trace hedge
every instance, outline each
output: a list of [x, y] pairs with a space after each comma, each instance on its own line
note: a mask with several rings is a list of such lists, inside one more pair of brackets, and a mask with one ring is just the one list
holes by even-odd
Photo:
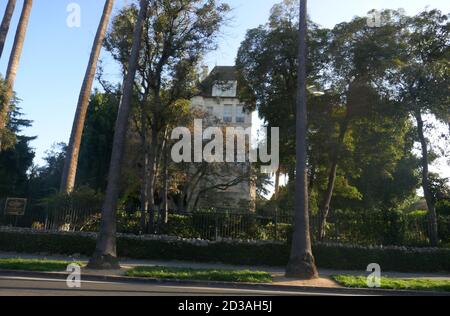
[[[154, 260], [176, 260], [202, 262], [219, 262], [227, 264], [246, 265], [283, 266], [287, 264], [289, 253], [289, 247], [286, 243], [272, 242], [230, 241], [220, 241], [216, 242], [195, 240], [186, 240], [174, 238], [152, 237], [143, 237], [128, 235], [118, 235], [118, 256], [128, 258]], [[366, 247], [332, 244], [316, 244], [313, 249], [317, 264], [321, 268], [344, 270], [365, 270], [369, 263], [379, 263], [383, 271], [412, 272], [450, 272], [450, 249], [432, 248], [374, 247]], [[89, 233], [70, 233], [42, 232], [23, 229], [16, 231], [12, 229], [0, 229], [0, 251], [7, 251], [23, 253], [44, 253], [49, 254], [72, 255], [76, 254], [90, 256], [95, 248], [95, 234]]]

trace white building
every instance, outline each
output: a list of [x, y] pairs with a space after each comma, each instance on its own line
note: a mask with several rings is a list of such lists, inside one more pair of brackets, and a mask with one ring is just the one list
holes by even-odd
[[237, 97], [237, 77], [235, 67], [231, 66], [217, 66], [212, 71], [202, 82], [202, 93], [192, 99], [192, 106], [198, 107], [202, 109], [218, 119], [223, 123], [232, 126], [238, 126], [246, 128], [252, 126], [252, 114], [244, 112], [244, 105]]
[[[204, 79], [201, 84], [201, 92], [191, 100], [193, 106], [207, 113], [223, 126], [227, 126], [248, 128], [252, 128], [252, 114], [248, 112], [244, 111], [245, 105], [241, 102], [237, 96], [237, 90], [238, 86], [236, 70], [234, 66], [216, 66]], [[227, 208], [227, 207], [243, 211], [255, 209], [256, 188], [249, 176], [248, 179], [224, 190], [216, 190], [210, 193], [214, 195], [215, 199], [220, 202], [222, 207]], [[231, 168], [225, 168], [227, 174], [219, 180], [214, 179], [214, 182], [227, 181], [231, 181], [239, 176], [251, 174], [250, 169], [250, 163], [237, 163]], [[205, 201], [204, 206], [211, 206], [211, 199], [207, 197], [201, 199]]]

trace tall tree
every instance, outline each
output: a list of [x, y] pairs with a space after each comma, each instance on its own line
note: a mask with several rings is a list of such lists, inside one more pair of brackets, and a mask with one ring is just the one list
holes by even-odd
[[116, 236], [117, 227], [116, 218], [120, 181], [126, 136], [131, 108], [131, 103], [133, 94], [134, 82], [139, 60], [142, 35], [148, 10], [149, 0], [141, 0], [139, 12], [135, 25], [132, 43], [132, 47], [128, 65], [128, 71], [124, 79], [123, 88], [123, 94], [116, 124], [110, 165], [108, 178], [108, 182], [105, 199], [102, 209], [101, 225], [95, 252], [88, 265], [90, 268], [99, 269], [103, 269], [120, 268], [117, 257]]
[[414, 17], [407, 19], [398, 25], [400, 37], [398, 39], [399, 43], [403, 45], [402, 55], [398, 60], [396, 69], [390, 72], [389, 81], [396, 90], [398, 98], [406, 111], [415, 119], [417, 126], [417, 137], [421, 147], [422, 171], [422, 186], [427, 204], [429, 215], [429, 234], [431, 245], [436, 246], [439, 241], [437, 219], [435, 206], [436, 202], [432, 193], [430, 180], [429, 165], [431, 161], [430, 149], [431, 141], [427, 139], [426, 132], [428, 125], [425, 119], [425, 115], [433, 115], [447, 123], [449, 107], [450, 107], [448, 94], [450, 83], [450, 70], [449, 66], [450, 54], [450, 24], [448, 16], [437, 10], [423, 12]]
[[94, 91], [89, 104], [86, 119], [80, 150], [79, 162], [77, 174], [77, 186], [87, 186], [97, 191], [104, 192], [106, 188], [107, 182], [108, 169], [112, 150], [115, 122], [116, 122], [120, 98], [116, 93], [109, 93]]
[[[159, 0], [150, 2], [150, 12], [147, 18], [144, 35], [141, 56], [135, 82], [138, 104], [140, 109], [137, 120], [140, 126], [136, 127], [141, 138], [142, 164], [142, 176], [141, 205], [143, 212], [142, 223], [145, 227], [145, 211], [155, 212], [155, 196], [159, 167], [163, 151], [164, 135], [172, 112], [175, 116], [180, 114], [172, 111], [178, 100], [184, 99], [188, 100], [195, 94], [196, 88], [195, 70], [202, 57], [217, 46], [216, 40], [221, 27], [226, 21], [226, 15], [230, 9], [228, 5], [216, 0], [183, 0], [177, 1]], [[137, 12], [136, 8], [130, 6], [121, 11], [115, 18], [111, 30], [108, 34], [105, 46], [115, 60], [121, 63], [123, 71], [127, 71], [126, 61], [130, 51], [130, 34]], [[150, 213], [150, 229], [154, 217]]]
[[[322, 195], [319, 207], [319, 215], [320, 219], [318, 235], [319, 241], [325, 237], [326, 223], [330, 210], [339, 168], [345, 158], [342, 153], [347, 136], [356, 122], [372, 117], [377, 113], [393, 116], [387, 105], [392, 93], [387, 90], [382, 90], [379, 83], [383, 81], [386, 69], [393, 65], [398, 56], [397, 45], [395, 41], [397, 29], [390, 24], [382, 27], [370, 27], [367, 23], [367, 19], [363, 17], [358, 17], [348, 23], [342, 23], [336, 26], [331, 32], [331, 39], [328, 51], [329, 55], [329, 71], [324, 77], [339, 99], [339, 109], [343, 111], [338, 121], [339, 126], [336, 140], [332, 147], [332, 151], [329, 162], [326, 188]], [[399, 13], [391, 10], [386, 10], [381, 13], [384, 19], [392, 21], [400, 19]]]
[[[34, 140], [37, 137], [29, 137], [22, 134], [23, 130], [31, 126], [32, 121], [22, 118], [23, 115], [20, 111], [17, 98], [13, 97], [11, 104], [11, 110], [9, 114], [8, 125], [8, 129], [17, 141], [16, 141], [14, 145], [5, 150], [0, 153], [0, 197], [15, 195], [16, 196], [26, 196], [26, 192], [29, 169], [32, 165], [35, 154], [30, 145], [30, 141]], [[4, 81], [0, 79], [0, 99], [3, 93], [5, 84]]]
[[6, 7], [5, 12], [0, 28], [0, 57], [1, 59], [5, 43], [9, 29], [11, 20], [13, 15], [16, 4], [16, 0], [8, 0], [7, 6]]
[[7, 85], [5, 94], [2, 101], [0, 112], [0, 152], [2, 149], [2, 144], [3, 134], [6, 127], [8, 118], [8, 114], [10, 110], [10, 105], [13, 94], [14, 84], [21, 56], [26, 34], [28, 25], [33, 3], [33, 0], [24, 0], [24, 4], [16, 33], [12, 50], [10, 57], [5, 80]]
[[[282, 173], [291, 175], [290, 182], [295, 179], [295, 133], [297, 81], [298, 44], [298, 16], [299, 4], [298, 0], [290, 0], [274, 6], [268, 23], [248, 31], [246, 37], [239, 50], [236, 62], [237, 69], [239, 74], [239, 96], [251, 110], [257, 109], [259, 115], [269, 127], [284, 126], [280, 131], [280, 153]], [[308, 86], [316, 86], [320, 89], [319, 74], [326, 70], [324, 67], [327, 55], [325, 51], [327, 44], [328, 30], [320, 28], [313, 23], [309, 22], [308, 35], [308, 57], [307, 61], [308, 77]]]
[[300, 0], [299, 47], [297, 111], [296, 136], [296, 153], [297, 161], [295, 191], [295, 206], [294, 229], [290, 259], [286, 271], [287, 277], [295, 277], [307, 279], [318, 278], [318, 273], [312, 251], [310, 232], [309, 217], [307, 162], [307, 106], [306, 72], [307, 36], [307, 0]]
[[85, 123], [87, 110], [89, 105], [89, 100], [96, 71], [99, 57], [107, 29], [114, 3], [114, 0], [106, 0], [102, 16], [95, 38], [86, 72], [80, 93], [70, 139], [64, 168], [61, 183], [60, 191], [70, 193], [74, 189], [78, 163], [81, 140]]

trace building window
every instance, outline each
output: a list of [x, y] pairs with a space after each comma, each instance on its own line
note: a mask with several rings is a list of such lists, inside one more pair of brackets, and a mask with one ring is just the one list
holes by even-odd
[[226, 123], [232, 123], [233, 121], [233, 105], [224, 105], [224, 110], [223, 121]]
[[208, 106], [207, 109], [207, 114], [211, 116], [215, 115], [214, 114], [214, 108], [212, 106]]
[[213, 85], [212, 92], [212, 96], [215, 97], [236, 97], [237, 93], [237, 81], [226, 81], [224, 82], [217, 82]]
[[243, 105], [237, 105], [236, 108], [236, 123], [245, 123], [245, 114]]

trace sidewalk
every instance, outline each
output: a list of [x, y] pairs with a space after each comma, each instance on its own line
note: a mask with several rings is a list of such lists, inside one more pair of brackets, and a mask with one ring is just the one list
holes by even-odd
[[[247, 266], [233, 265], [227, 265], [219, 263], [201, 263], [177, 261], [143, 260], [123, 259], [120, 262], [122, 269], [108, 271], [82, 269], [83, 280], [90, 282], [110, 282], [117, 284], [138, 283], [142, 284], [165, 285], [224, 288], [250, 290], [266, 290], [279, 292], [290, 291], [312, 295], [337, 295], [390, 296], [394, 295], [405, 296], [446, 296], [450, 294], [441, 292], [424, 292], [412, 290], [359, 289], [342, 287], [331, 279], [331, 275], [340, 275], [345, 274], [367, 276], [367, 271], [345, 271], [320, 269], [319, 273], [322, 278], [306, 281], [301, 281], [294, 279], [288, 279], [284, 277], [284, 267]], [[128, 270], [137, 266], [157, 266], [204, 269], [225, 269], [240, 270], [245, 269], [269, 272], [273, 278], [273, 282], [269, 284], [241, 283], [208, 281], [172, 280], [135, 277], [124, 276]], [[89, 257], [79, 256], [64, 256], [40, 254], [36, 255], [0, 252], [0, 258], [45, 259], [51, 260], [74, 261], [87, 263]], [[64, 280], [67, 276], [67, 272], [44, 272], [5, 270], [0, 270], [0, 275], [4, 277], [14, 277], [18, 275], [31, 278], [54, 278]], [[419, 274], [389, 272], [382, 275], [407, 279], [412, 278], [442, 280], [450, 280], [450, 274], [427, 273]]]
[[[237, 265], [230, 265], [219, 263], [203, 263], [180, 261], [141, 260], [123, 258], [120, 262], [122, 270], [114, 272], [117, 275], [124, 275], [127, 270], [139, 266], [159, 266], [179, 268], [208, 269], [241, 270], [255, 270], [269, 272], [274, 278], [274, 283], [279, 283], [293, 285], [292, 282], [300, 282], [298, 281], [291, 281], [284, 278], [284, 267], [253, 266]], [[0, 258], [46, 259], [52, 260], [77, 261], [87, 263], [89, 257], [77, 256], [62, 256], [46, 255], [42, 254], [38, 255], [25, 254], [6, 252], [0, 252]], [[392, 272], [382, 272], [382, 276], [389, 277], [407, 279], [417, 279], [440, 280], [450, 281], [450, 274], [446, 273], [414, 273]], [[319, 275], [330, 282], [321, 282], [329, 286], [339, 286], [333, 281], [328, 278], [335, 275], [343, 275], [366, 276], [367, 272], [364, 270], [358, 271], [319, 269]], [[93, 273], [98, 274], [102, 271], [91, 271], [85, 270], [85, 273]], [[111, 274], [111, 270], [105, 273]]]

